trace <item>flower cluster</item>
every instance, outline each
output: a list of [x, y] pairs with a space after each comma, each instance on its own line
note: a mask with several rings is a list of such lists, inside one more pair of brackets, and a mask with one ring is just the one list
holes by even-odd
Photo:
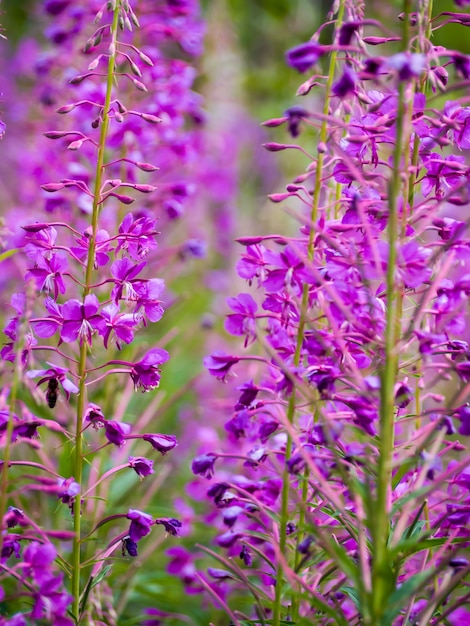
[[[17, 534], [6, 530], [1, 535], [5, 567], [0, 581], [7, 595], [6, 574], [25, 569], [19, 578], [18, 594], [39, 587], [32, 614], [10, 617], [19, 624], [26, 620], [48, 620], [55, 625], [96, 619], [96, 576], [104, 577], [106, 562], [121, 543], [124, 555], [137, 556], [137, 542], [148, 535], [153, 525], [162, 525], [169, 535], [178, 535], [181, 522], [173, 517], [156, 517], [132, 508], [127, 515], [106, 516], [106, 491], [102, 487], [114, 474], [131, 469], [141, 480], [155, 473], [154, 460], [141, 455], [140, 447], [164, 456], [177, 446], [176, 436], [149, 431], [127, 409], [133, 390], [151, 392], [160, 387], [161, 367], [170, 358], [167, 349], [146, 344], [136, 334], [161, 321], [168, 295], [163, 275], [168, 262], [187, 263], [187, 255], [175, 254], [175, 241], [159, 242], [160, 229], [166, 229], [164, 236], [171, 240], [170, 223], [184, 214], [184, 206], [192, 192], [191, 163], [197, 159], [197, 130], [202, 121], [199, 98], [191, 89], [196, 74], [186, 59], [201, 54], [203, 28], [196, 3], [140, 2], [138, 18], [130, 1], [89, 2], [85, 8], [72, 2], [45, 2], [43, 9], [51, 26], [46, 31], [49, 49], [27, 57], [36, 60], [30, 68], [24, 60], [16, 66], [26, 75], [42, 78], [36, 84], [35, 112], [26, 108], [22, 114], [36, 125], [37, 150], [22, 149], [22, 176], [29, 181], [11, 192], [22, 205], [32, 204], [30, 183], [42, 188], [43, 213], [28, 212], [28, 221], [13, 221], [11, 241], [23, 242], [24, 258], [15, 266], [24, 267], [24, 290], [11, 296], [12, 316], [3, 329], [8, 341], [2, 348], [2, 359], [12, 374], [1, 395], [0, 436], [3, 447], [0, 513], [4, 521], [2, 529], [11, 529], [12, 508], [4, 515], [10, 496], [21, 502], [28, 519]], [[44, 493], [70, 508], [74, 528], [58, 551], [43, 532], [62, 540], [45, 502], [36, 508], [22, 494]], [[125, 516], [131, 522], [128, 534], [111, 538], [108, 548], [101, 550], [106, 522]], [[64, 591], [62, 578], [48, 571], [57, 559], [71, 580], [69, 592]], [[19, 466], [33, 468], [15, 494], [13, 473]], [[100, 535], [100, 545], [92, 559], [84, 536]], [[29, 556], [40, 561], [42, 548], [47, 551], [40, 580]], [[177, 60], [165, 52], [168, 42], [180, 46]], [[14, 161], [19, 139], [13, 136], [10, 158], [3, 167]], [[47, 518], [39, 519], [40, 511], [52, 521], [50, 530], [42, 531]], [[22, 453], [19, 445], [26, 442], [31, 450], [31, 457]], [[188, 249], [187, 241], [177, 241], [176, 251]], [[122, 448], [134, 455], [122, 464]], [[32, 50], [38, 46], [33, 40], [22, 44]], [[28, 394], [18, 391], [24, 383]]]
[[[313, 624], [382, 624], [431, 623], [458, 610], [463, 590], [448, 597], [469, 564], [457, 565], [459, 544], [465, 540], [468, 502], [464, 448], [451, 434], [468, 435], [469, 346], [466, 340], [468, 296], [467, 252], [470, 241], [463, 210], [468, 204], [468, 163], [458, 152], [467, 148], [469, 111], [465, 100], [452, 99], [450, 85], [469, 85], [468, 58], [459, 52], [432, 45], [430, 33], [450, 21], [465, 24], [469, 16], [447, 13], [431, 16], [432, 3], [405, 3], [400, 37], [365, 15], [365, 4], [339, 0], [331, 13], [336, 32], [331, 44], [320, 43], [320, 32], [286, 53], [287, 65], [308, 76], [297, 92], [308, 102], [264, 123], [269, 128], [287, 127], [289, 141], [265, 143], [267, 151], [298, 150], [306, 160], [304, 171], [281, 192], [271, 194], [272, 203], [286, 202], [301, 226], [296, 236], [271, 235], [239, 238], [244, 250], [237, 266], [238, 276], [249, 284], [246, 291], [229, 299], [225, 330], [243, 339], [245, 355], [214, 351], [204, 362], [210, 374], [225, 383], [242, 374], [245, 382], [229, 389], [234, 408], [226, 425], [227, 437], [217, 450], [205, 446], [191, 464], [194, 474], [213, 480], [206, 494], [218, 511], [221, 533], [215, 541], [227, 550], [226, 571], [211, 575], [238, 587], [248, 585], [242, 563], [257, 577], [248, 584], [257, 601], [256, 614], [233, 611], [231, 618], [276, 624], [307, 619]], [[320, 86], [325, 98], [322, 113], [308, 99]], [[398, 41], [395, 53], [381, 56], [377, 51]], [[315, 144], [306, 129], [319, 133]], [[440, 381], [453, 381], [449, 392]], [[436, 93], [444, 104], [436, 109]]]

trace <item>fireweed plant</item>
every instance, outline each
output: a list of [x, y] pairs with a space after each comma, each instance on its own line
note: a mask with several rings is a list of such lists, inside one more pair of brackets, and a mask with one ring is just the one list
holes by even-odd
[[[188, 567], [192, 556], [175, 552], [170, 570], [185, 575], [188, 589], [202, 585], [230, 616], [232, 624], [358, 624], [372, 626], [470, 623], [469, 562], [461, 551], [468, 546], [470, 472], [464, 439], [470, 434], [469, 380], [470, 348], [466, 340], [469, 296], [468, 253], [469, 171], [465, 153], [470, 147], [469, 56], [433, 44], [433, 33], [449, 24], [469, 25], [469, 13], [433, 11], [433, 0], [405, 1], [397, 12], [397, 30], [391, 31], [366, 13], [366, 2], [336, 0], [326, 22], [312, 38], [287, 51], [286, 63], [306, 77], [297, 93], [304, 99], [264, 126], [287, 131], [289, 140], [265, 143], [267, 151], [301, 151], [307, 166], [283, 192], [271, 195], [273, 203], [283, 203], [301, 226], [293, 236], [278, 234], [238, 239], [244, 249], [236, 272], [248, 284], [244, 292], [228, 299], [227, 332], [243, 338], [245, 353], [214, 352], [204, 360], [209, 373], [234, 390], [233, 412], [226, 424], [227, 440], [219, 449], [202, 448], [191, 464], [194, 473], [210, 483], [206, 494], [213, 506], [207, 519], [220, 521], [216, 544], [227, 549], [227, 556], [200, 546], [220, 562], [207, 573], [219, 587], [218, 592]], [[334, 27], [331, 44], [320, 42], [324, 26]], [[321, 108], [308, 99], [313, 96], [324, 100]]]
[[[184, 214], [184, 205], [191, 193], [190, 174], [198, 143], [197, 128], [202, 121], [199, 98], [190, 90], [196, 73], [184, 58], [200, 54], [203, 31], [196, 2], [140, 2], [137, 7], [127, 0], [84, 3], [49, 0], [42, 9], [53, 22], [47, 32], [50, 48], [39, 56], [32, 73], [41, 78], [33, 124], [47, 123], [44, 140], [55, 147], [24, 154], [21, 164], [43, 191], [44, 215], [35, 206], [36, 220], [21, 225], [25, 234], [24, 259], [19, 258], [15, 267], [25, 267], [25, 289], [11, 295], [11, 317], [4, 329], [6, 340], [1, 352], [4, 383], [0, 399], [0, 430], [2, 447], [0, 505], [1, 530], [0, 593], [1, 624], [116, 624], [125, 608], [135, 567], [131, 564], [152, 553], [167, 535], [177, 536], [182, 525], [178, 519], [141, 510], [142, 502], [159, 511], [150, 499], [165, 478], [164, 465], [156, 471], [155, 459], [172, 451], [178, 443], [174, 435], [149, 429], [160, 402], [157, 393], [137, 417], [127, 410], [134, 391], [153, 392], [159, 387], [162, 365], [169, 359], [164, 336], [149, 344], [137, 334], [162, 318], [164, 300], [169, 298], [162, 275], [170, 262], [175, 270], [189, 258], [204, 256], [204, 243], [193, 238], [175, 246], [170, 235], [164, 250], [159, 243], [161, 226], [171, 232], [172, 224]], [[132, 507], [108, 509], [113, 481], [118, 477], [132, 495]], [[127, 560], [126, 581], [115, 598], [107, 581], [114, 562]], [[142, 556], [140, 542], [150, 534], [158, 536]], [[135, 484], [136, 477], [154, 482], [139, 494]], [[134, 614], [132, 623], [144, 624], [144, 617]], [[29, 176], [25, 194], [32, 189]]]

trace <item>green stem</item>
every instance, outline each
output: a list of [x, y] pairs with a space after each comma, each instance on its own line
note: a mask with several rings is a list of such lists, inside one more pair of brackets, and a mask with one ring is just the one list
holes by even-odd
[[[289, 518], [289, 500], [290, 476], [286, 465], [291, 455], [292, 439], [288, 433], [286, 444], [285, 464], [282, 477], [279, 548], [281, 554], [285, 555], [287, 540], [287, 525]], [[307, 320], [308, 300], [308, 285], [304, 285], [302, 297], [301, 310], [294, 362], [295, 367], [299, 365]], [[313, 225], [317, 221], [322, 182], [324, 156], [323, 152], [318, 154], [312, 209], [310, 218]], [[280, 563], [277, 568], [275, 595], [273, 610], [273, 626], [279, 626], [282, 612], [282, 604], [283, 570]], [[325, 100], [323, 110], [324, 116], [328, 115], [332, 87], [335, 75], [337, 56], [337, 51], [332, 51], [330, 58], [329, 71], [325, 91]], [[296, 403], [295, 388], [289, 399], [287, 414], [288, 422], [293, 424], [295, 415]], [[341, 0], [336, 21], [336, 33], [341, 26], [344, 18], [345, 0]], [[312, 228], [309, 235], [308, 254], [309, 261], [313, 259], [315, 234]], [[319, 142], [324, 144], [327, 139], [328, 123], [325, 118], [320, 129]], [[308, 492], [308, 479], [305, 479], [303, 485], [301, 515], [304, 510]], [[292, 614], [298, 614], [299, 604], [297, 596], [294, 594], [292, 601]], [[304, 521], [302, 516], [302, 526]]]
[[[108, 64], [105, 101], [103, 109], [97, 161], [96, 166], [92, 217], [91, 221], [92, 231], [89, 244], [85, 275], [85, 286], [83, 292], [84, 299], [91, 291], [99, 213], [100, 213], [101, 188], [104, 170], [103, 169], [107, 135], [109, 124], [109, 111], [113, 86], [116, 51], [119, 10], [119, 2], [114, 9], [111, 31], [111, 40]], [[86, 397], [86, 385], [87, 344], [84, 340], [80, 347], [80, 355], [78, 367], [79, 385], [75, 439], [74, 468], [74, 478], [77, 483], [82, 484], [83, 462], [82, 449], [83, 445], [82, 436], [82, 428]], [[73, 601], [72, 610], [76, 623], [80, 624], [80, 581], [81, 559], [81, 508], [79, 500], [74, 506], [74, 535], [72, 557], [72, 589]]]
[[[389, 211], [387, 231], [389, 248], [386, 281], [387, 306], [386, 313], [385, 346], [385, 358], [381, 376], [380, 411], [380, 437], [377, 473], [377, 489], [373, 527], [372, 606], [373, 625], [379, 624], [389, 596], [395, 588], [396, 573], [389, 558], [388, 545], [390, 526], [388, 503], [391, 488], [394, 441], [395, 412], [394, 389], [397, 378], [399, 353], [398, 340], [400, 335], [402, 302], [395, 283], [395, 277], [400, 227], [399, 218], [399, 200], [402, 189], [402, 160], [404, 156], [404, 150], [408, 150], [408, 143], [405, 138], [406, 124], [406, 86], [401, 82], [399, 89], [399, 98], [396, 125], [396, 140], [393, 158], [393, 168], [389, 186]], [[410, 35], [408, 17], [411, 11], [411, 0], [404, 0], [404, 30], [402, 44], [403, 49], [407, 50]], [[403, 219], [407, 208], [403, 207]], [[408, 194], [402, 195], [404, 202]]]

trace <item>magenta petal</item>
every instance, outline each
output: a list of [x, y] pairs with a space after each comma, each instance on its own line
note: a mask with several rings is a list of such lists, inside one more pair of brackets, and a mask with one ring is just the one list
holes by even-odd
[[65, 319], [70, 320], [82, 320], [82, 311], [81, 309], [82, 303], [76, 299], [72, 299], [63, 304], [62, 309], [62, 314]]
[[99, 307], [99, 302], [97, 297], [94, 294], [90, 294], [85, 297], [83, 308], [84, 306], [84, 312], [83, 316], [87, 319], [94, 315], [98, 311]]
[[66, 342], [70, 343], [75, 342], [78, 338], [80, 330], [82, 323], [81, 321], [68, 321], [64, 322], [61, 333], [61, 339]]
[[57, 331], [59, 327], [59, 323], [53, 320], [46, 320], [42, 321], [33, 323], [34, 327], [34, 331], [39, 337], [44, 338], [48, 338], [54, 335], [56, 331]]

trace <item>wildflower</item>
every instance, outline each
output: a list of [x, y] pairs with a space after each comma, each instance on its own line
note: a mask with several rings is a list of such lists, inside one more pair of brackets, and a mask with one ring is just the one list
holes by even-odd
[[201, 475], [209, 479], [213, 477], [214, 471], [214, 464], [217, 457], [212, 454], [206, 454], [196, 457], [192, 462], [192, 469], [193, 473], [197, 475]]
[[122, 342], [126, 344], [132, 343], [134, 336], [134, 331], [140, 320], [139, 315], [121, 313], [119, 308], [116, 304], [112, 303], [103, 307], [101, 313], [104, 323], [99, 331], [103, 338], [104, 349], [108, 349], [109, 339], [114, 333], [114, 339], [117, 349], [122, 350]]
[[169, 360], [169, 355], [167, 351], [159, 348], [154, 348], [147, 352], [143, 359], [133, 365], [132, 370], [130, 374], [136, 388], [142, 388], [143, 393], [144, 392], [158, 387], [160, 382], [160, 370], [157, 366]]
[[127, 552], [132, 558], [138, 556], [138, 549], [137, 542], [131, 539], [129, 535], [126, 535], [122, 541], [122, 555], [125, 556]]
[[29, 370], [26, 374], [28, 378], [36, 378], [41, 377], [37, 384], [39, 386], [53, 379], [57, 380], [62, 387], [68, 401], [71, 393], [78, 393], [79, 389], [73, 382], [66, 377], [69, 370], [65, 368], [54, 365], [53, 363], [47, 362], [50, 367], [49, 369], [37, 370]]
[[174, 435], [158, 434], [144, 434], [142, 437], [143, 440], [151, 444], [153, 448], [159, 452], [163, 455], [167, 454], [170, 451], [177, 445], [177, 440]]
[[230, 374], [231, 369], [240, 359], [235, 356], [228, 355], [224, 352], [218, 351], [209, 356], [204, 359], [204, 366], [209, 370], [210, 374], [214, 376], [219, 380], [225, 381]]
[[314, 41], [310, 41], [299, 45], [287, 51], [286, 56], [286, 63], [301, 73], [305, 72], [318, 62], [319, 58], [325, 53], [322, 47]]
[[121, 446], [126, 442], [126, 437], [130, 434], [132, 427], [130, 424], [125, 423], [112, 420], [107, 420], [104, 423], [105, 435], [108, 441], [112, 444], [117, 446]]
[[62, 500], [62, 502], [72, 508], [76, 496], [80, 493], [81, 489], [79, 484], [72, 478], [65, 479], [61, 478], [57, 480], [58, 492], [58, 498]]
[[105, 326], [105, 322], [101, 314], [98, 313], [99, 307], [99, 301], [95, 295], [90, 294], [85, 297], [84, 302], [76, 300], [69, 300], [62, 305], [61, 310], [64, 320], [61, 332], [61, 339], [66, 342], [74, 342], [79, 338], [80, 344], [86, 342], [91, 345], [93, 331], [99, 331], [104, 332]]
[[58, 297], [59, 293], [64, 294], [66, 290], [65, 284], [62, 276], [68, 267], [67, 258], [63, 255], [55, 254], [47, 258], [41, 258], [35, 267], [29, 269], [26, 278], [30, 277], [34, 279], [38, 290], [47, 294], [53, 294], [55, 301]]
[[24, 512], [16, 507], [9, 506], [4, 518], [6, 522], [7, 528], [12, 528], [19, 524], [23, 526], [24, 518], [25, 520]]
[[129, 456], [129, 466], [134, 469], [138, 476], [142, 478], [154, 473], [153, 465], [153, 461], [144, 457], [135, 457]]
[[176, 536], [183, 524], [178, 520], [174, 518], [157, 518], [154, 523], [158, 525], [163, 525], [167, 533], [173, 536]]
[[245, 347], [255, 339], [256, 335], [256, 314], [258, 306], [250, 294], [243, 293], [235, 298], [228, 298], [227, 302], [230, 307], [235, 313], [227, 316], [225, 322], [225, 329], [231, 334], [245, 337]]
[[103, 413], [102, 409], [97, 405], [93, 403], [89, 403], [87, 408], [84, 414], [84, 422], [90, 422], [95, 430], [104, 427], [105, 422], [106, 420]]
[[153, 522], [152, 516], [136, 509], [130, 509], [127, 515], [127, 517], [131, 522], [129, 530], [129, 537], [131, 541], [137, 542], [150, 533]]

